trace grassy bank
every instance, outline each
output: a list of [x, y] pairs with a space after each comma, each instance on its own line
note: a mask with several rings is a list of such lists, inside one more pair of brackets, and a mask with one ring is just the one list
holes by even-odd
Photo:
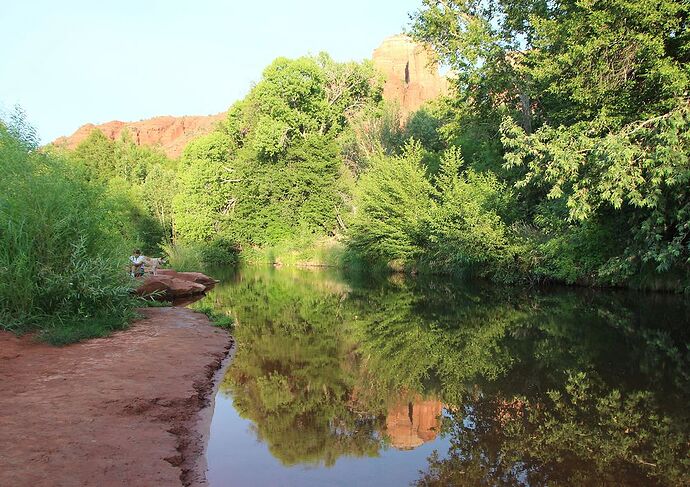
[[341, 241], [333, 237], [312, 238], [314, 237], [281, 242], [265, 247], [249, 247], [243, 250], [240, 256], [240, 261], [251, 264], [268, 264], [294, 266], [329, 267], [342, 267], [346, 258], [346, 247]]
[[235, 323], [234, 319], [230, 316], [222, 312], [217, 311], [211, 304], [204, 301], [199, 301], [191, 305], [190, 308], [202, 313], [206, 315], [214, 326], [225, 329], [232, 329]]

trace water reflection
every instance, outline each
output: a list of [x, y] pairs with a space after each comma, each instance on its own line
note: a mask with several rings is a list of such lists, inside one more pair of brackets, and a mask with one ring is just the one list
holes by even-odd
[[385, 424], [386, 432], [391, 441], [391, 445], [396, 448], [406, 450], [417, 448], [426, 442], [433, 441], [440, 432], [441, 420], [443, 405], [441, 401], [433, 399], [427, 400], [418, 398], [414, 401], [400, 401], [388, 408]]
[[[310, 475], [321, 475], [343, 458], [360, 458], [359, 462], [380, 462], [378, 485], [399, 485], [400, 478], [390, 476], [388, 456], [429, 444], [439, 451], [420, 458], [408, 481], [421, 485], [686, 485], [690, 481], [688, 401], [690, 386], [688, 336], [690, 309], [687, 300], [672, 296], [617, 292], [502, 288], [481, 283], [450, 283], [445, 280], [352, 278], [325, 271], [251, 268], [228, 277], [206, 298], [235, 317], [238, 351], [220, 388], [243, 419], [250, 420], [254, 435], [284, 467], [311, 465]], [[210, 477], [218, 479], [221, 468], [209, 458]]]

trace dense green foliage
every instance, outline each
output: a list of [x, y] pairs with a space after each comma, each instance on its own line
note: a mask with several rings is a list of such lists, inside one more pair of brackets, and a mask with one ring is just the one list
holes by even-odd
[[431, 46], [450, 69], [451, 93], [405, 117], [395, 103], [382, 101], [382, 82], [370, 63], [336, 63], [325, 54], [295, 59], [276, 58], [246, 97], [231, 107], [225, 120], [211, 133], [189, 143], [178, 165], [128, 140], [111, 141], [96, 131], [68, 157], [85, 167], [90, 179], [105, 182], [127, 210], [143, 246], [154, 252], [161, 240], [174, 265], [181, 268], [237, 262], [238, 257], [282, 263], [307, 262], [350, 266], [358, 262], [414, 272], [475, 273], [505, 282], [548, 281], [594, 285], [621, 285], [674, 290], [690, 289], [690, 101], [690, 40], [687, 3], [618, 0], [610, 2], [495, 0], [425, 0], [412, 17], [411, 34]]
[[262, 79], [243, 100], [232, 107], [225, 122], [214, 132], [189, 144], [182, 158], [180, 169], [180, 190], [174, 200], [176, 240], [182, 244], [224, 240], [245, 248], [268, 246], [305, 237], [334, 234], [339, 226], [340, 213], [345, 212], [351, 177], [344, 164], [341, 136], [346, 131], [349, 119], [380, 100], [380, 88], [374, 81], [375, 75], [370, 64], [338, 64], [323, 54], [315, 58], [277, 59], [264, 71]]
[[31, 130], [20, 117], [6, 123], [0, 122], [0, 302], [0, 328], [20, 332], [39, 330], [44, 339], [59, 344], [106, 334], [111, 330], [123, 327], [132, 316], [131, 284], [125, 269], [126, 258], [137, 238], [130, 225], [131, 211], [118, 199], [111, 197], [103, 186], [87, 182], [84, 173], [53, 154], [39, 151]]
[[422, 263], [432, 270], [444, 272], [450, 269], [469, 269], [488, 262], [498, 265], [508, 258], [506, 228], [499, 215], [506, 212], [509, 195], [506, 188], [490, 173], [481, 174], [471, 169], [462, 169], [462, 156], [458, 150], [448, 150], [443, 157], [440, 168], [432, 182], [428, 180], [422, 161], [422, 150], [419, 144], [408, 145], [403, 156], [380, 156], [372, 160], [370, 169], [361, 177], [355, 195], [355, 213], [350, 230], [350, 245], [366, 256], [404, 264], [410, 262]]
[[[494, 0], [486, 2], [425, 0], [421, 9], [413, 15], [412, 34], [431, 45], [453, 71], [454, 93], [435, 109], [436, 125], [427, 123], [433, 152], [459, 147], [466, 164], [463, 174], [481, 173], [496, 181], [490, 186], [511, 201], [506, 206], [490, 210], [476, 226], [459, 226], [455, 238], [440, 238], [441, 249], [423, 243], [417, 254], [406, 255], [412, 265], [445, 253], [440, 270], [452, 273], [476, 261], [476, 255], [502, 255], [482, 262], [483, 273], [502, 279], [530, 278], [594, 284], [621, 284], [681, 289], [688, 286], [690, 255], [690, 169], [688, 139], [690, 124], [687, 94], [690, 86], [690, 44], [688, 3], [671, 1], [557, 2]], [[457, 219], [454, 213], [469, 205], [485, 209], [482, 185], [470, 183], [473, 189], [458, 205], [449, 205], [444, 223]], [[399, 175], [374, 184], [391, 195], [408, 182]], [[383, 210], [383, 204], [371, 215], [362, 215], [358, 231], [366, 230], [366, 219], [384, 220], [397, 214]], [[399, 238], [402, 246], [419, 237], [419, 227]], [[433, 204], [425, 204], [419, 218], [435, 211]]]
[[443, 430], [451, 439], [450, 451], [439, 451], [419, 480], [419, 485], [526, 485], [597, 485], [602, 482], [620, 485], [684, 485], [690, 474], [687, 438], [690, 421], [686, 407], [689, 383], [686, 322], [690, 317], [688, 303], [676, 296], [564, 290], [540, 291], [445, 280], [407, 279], [398, 274], [383, 281], [367, 276], [344, 277], [334, 272], [252, 267], [226, 277], [202, 304], [230, 316], [236, 323], [237, 352], [220, 390], [231, 395], [239, 414], [252, 421], [258, 439], [267, 444], [272, 454], [285, 464], [333, 464], [339, 456], [377, 455], [386, 445], [386, 418], [403, 398], [413, 404], [422, 397], [442, 401], [448, 413]]
[[[337, 63], [325, 55], [273, 61], [247, 96], [229, 109], [226, 119], [211, 133], [190, 143], [179, 161], [170, 160], [156, 149], [137, 146], [126, 133], [116, 141], [95, 130], [73, 152], [49, 147], [38, 152], [30, 129], [11, 123], [2, 124], [2, 234], [3, 322], [32, 327], [40, 316], [87, 316], [87, 309], [124, 309], [125, 280], [113, 275], [116, 252], [124, 258], [134, 244], [152, 256], [164, 250], [178, 269], [198, 269], [201, 265], [237, 263], [240, 252], [249, 260], [385, 266], [398, 270], [454, 274], [474, 273], [505, 282], [540, 281], [690, 290], [690, 9], [688, 2], [661, 1], [424, 0], [412, 17], [411, 35], [429, 44], [451, 70], [449, 95], [404, 118], [396, 104], [382, 101], [382, 80], [370, 63]], [[111, 313], [115, 322], [121, 323], [123, 314]]]
[[355, 197], [355, 214], [350, 228], [351, 246], [373, 259], [393, 260], [400, 259], [407, 260], [416, 258], [422, 250], [424, 236], [422, 232], [426, 213], [428, 213], [433, 187], [426, 177], [422, 166], [419, 148], [411, 145], [406, 154], [401, 156], [386, 156], [381, 154], [371, 159], [369, 170], [360, 178]]
[[126, 132], [117, 140], [110, 140], [100, 130], [95, 130], [72, 151], [58, 151], [74, 165], [83, 170], [83, 175], [87, 181], [104, 186], [106, 191], [128, 215], [128, 223], [144, 253], [152, 255], [158, 250], [158, 244], [164, 240], [170, 240], [172, 232], [172, 199], [176, 191], [176, 163], [154, 148], [136, 145]]

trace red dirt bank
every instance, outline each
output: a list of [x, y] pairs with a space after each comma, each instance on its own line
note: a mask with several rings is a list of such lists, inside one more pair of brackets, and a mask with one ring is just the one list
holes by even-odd
[[203, 454], [208, 425], [202, 421], [200, 412], [209, 402], [213, 389], [213, 376], [230, 348], [232, 340], [226, 332], [210, 325], [205, 316], [184, 308], [152, 308], [141, 311], [147, 316], [127, 330], [104, 339], [93, 340], [61, 348], [35, 343], [26, 338], [17, 338], [8, 333], [0, 332], [0, 486], [146, 486], [205, 485]]

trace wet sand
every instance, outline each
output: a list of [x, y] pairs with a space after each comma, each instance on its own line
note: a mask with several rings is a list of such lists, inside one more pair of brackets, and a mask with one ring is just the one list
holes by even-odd
[[0, 331], [0, 486], [147, 486], [205, 485], [204, 451], [209, 427], [209, 406], [213, 395], [214, 377], [231, 347], [232, 340], [228, 333], [209, 324], [206, 316], [187, 309], [174, 307], [141, 310], [146, 317], [129, 328], [110, 337], [58, 348]]

